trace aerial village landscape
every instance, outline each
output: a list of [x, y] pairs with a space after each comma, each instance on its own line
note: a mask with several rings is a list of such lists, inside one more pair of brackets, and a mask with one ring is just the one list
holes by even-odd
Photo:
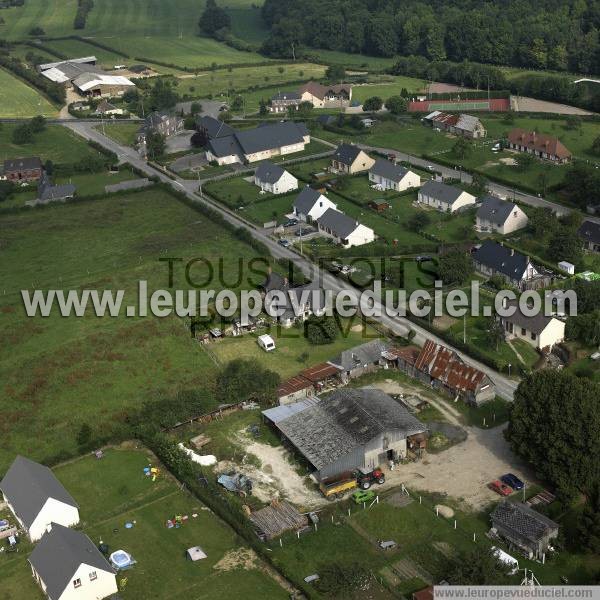
[[[600, 5], [597, 0], [488, 3], [476, 1], [251, 0], [0, 0], [0, 384], [0, 600], [367, 599], [431, 600], [458, 586], [574, 589], [600, 585], [600, 38]], [[357, 309], [350, 315], [330, 300], [341, 295]], [[240, 306], [251, 295], [260, 308], [248, 313]], [[453, 299], [465, 297], [461, 312], [453, 309]], [[393, 304], [398, 312], [368, 310]]]

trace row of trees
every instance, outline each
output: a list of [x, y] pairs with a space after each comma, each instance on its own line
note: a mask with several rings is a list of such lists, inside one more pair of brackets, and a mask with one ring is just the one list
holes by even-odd
[[522, 0], [510, 0], [500, 3], [492, 3], [481, 0], [460, 0], [424, 2], [420, 0], [390, 0], [379, 2], [365, 2], [361, 0], [306, 0], [300, 3], [295, 0], [266, 0], [262, 10], [263, 19], [272, 30], [262, 48], [269, 55], [292, 57], [302, 45], [348, 52], [390, 57], [398, 54], [423, 56], [430, 60], [474, 61], [492, 64], [506, 64], [537, 69], [568, 70], [584, 73], [598, 73], [600, 68], [600, 8], [596, 0], [579, 0], [575, 3], [566, 3], [560, 0], [543, 0], [533, 3]]

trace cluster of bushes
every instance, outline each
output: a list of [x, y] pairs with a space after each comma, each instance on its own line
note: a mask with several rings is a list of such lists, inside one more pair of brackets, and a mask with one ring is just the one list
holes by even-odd
[[84, 29], [86, 25], [87, 16], [92, 9], [94, 5], [93, 0], [78, 0], [78, 6], [76, 14], [74, 21], [74, 29]]
[[19, 60], [6, 55], [0, 54], [0, 65], [28, 83], [33, 87], [39, 90], [54, 102], [61, 105], [66, 101], [66, 91], [64, 86], [60, 84], [51, 81], [46, 78], [40, 76], [34, 71], [25, 67]]

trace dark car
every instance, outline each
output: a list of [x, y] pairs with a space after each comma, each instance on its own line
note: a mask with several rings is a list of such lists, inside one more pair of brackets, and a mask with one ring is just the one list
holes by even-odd
[[427, 262], [431, 261], [434, 259], [430, 256], [425, 255], [421, 255], [414, 258], [417, 263]]
[[306, 228], [301, 228], [296, 231], [295, 234], [297, 237], [301, 237], [314, 233], [316, 230], [314, 228], [308, 227], [304, 227]]
[[501, 481], [515, 490], [519, 490], [523, 489], [525, 485], [523, 481], [522, 481], [515, 475], [511, 473], [508, 473], [500, 477]]
[[298, 220], [293, 218], [283, 223], [283, 227], [285, 228], [292, 227], [298, 224]]
[[290, 247], [291, 246], [291, 242], [289, 240], [285, 239], [279, 239], [278, 242], [278, 244], [286, 248]]

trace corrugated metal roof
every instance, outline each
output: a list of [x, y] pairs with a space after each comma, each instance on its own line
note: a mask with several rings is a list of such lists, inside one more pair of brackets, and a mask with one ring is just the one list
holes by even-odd
[[295, 403], [288, 404], [275, 407], [262, 411], [263, 415], [272, 422], [276, 424], [305, 410], [319, 403], [320, 399], [316, 397], [307, 398]]

